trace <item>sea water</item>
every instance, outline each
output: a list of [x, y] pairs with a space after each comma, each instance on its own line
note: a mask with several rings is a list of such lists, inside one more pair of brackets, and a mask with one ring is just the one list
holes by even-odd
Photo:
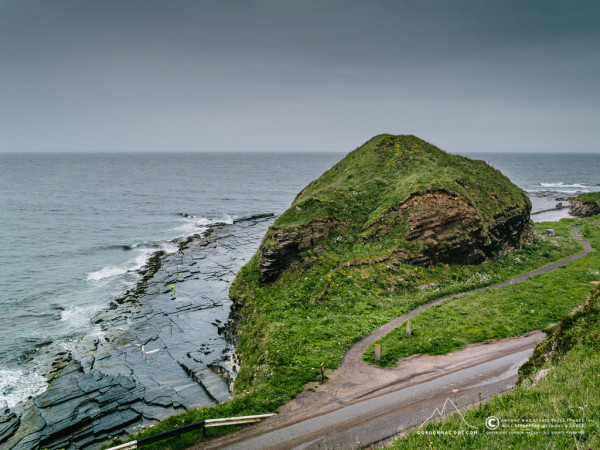
[[[282, 214], [302, 188], [344, 156], [340, 153], [112, 154], [0, 154], [0, 406], [10, 406], [45, 389], [45, 381], [36, 371], [36, 350], [51, 342], [58, 342], [66, 348], [83, 333], [94, 332], [90, 318], [137, 281], [137, 271], [155, 250], [176, 251], [171, 239], [200, 232], [213, 222], [231, 222], [234, 218], [263, 213]], [[600, 190], [600, 155], [578, 154], [468, 154], [473, 158], [487, 160], [530, 194], [535, 210], [549, 209], [563, 198], [579, 193]]]

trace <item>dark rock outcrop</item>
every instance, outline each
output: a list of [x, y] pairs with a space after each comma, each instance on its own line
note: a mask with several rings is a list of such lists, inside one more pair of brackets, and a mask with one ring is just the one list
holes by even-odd
[[292, 264], [301, 260], [301, 254], [311, 248], [317, 243], [325, 240], [329, 235], [330, 231], [337, 226], [334, 220], [322, 220], [312, 222], [307, 225], [296, 229], [290, 230], [279, 228], [272, 228], [267, 236], [265, 240], [270, 243], [263, 245], [259, 262], [259, 269], [262, 283], [268, 283], [277, 280], [283, 271], [292, 265]]
[[[489, 259], [519, 249], [533, 240], [533, 224], [530, 219], [531, 203], [509, 210], [495, 216], [490, 224], [484, 225], [476, 210], [466, 197], [451, 191], [441, 189], [413, 193], [405, 200], [382, 216], [368, 228], [368, 236], [363, 240], [367, 242], [385, 237], [403, 218], [407, 218], [410, 229], [405, 237], [406, 241], [418, 244], [414, 252], [401, 252], [401, 259], [409, 263], [419, 265], [432, 265], [439, 262], [450, 264], [479, 264]], [[316, 243], [325, 241], [333, 229], [343, 229], [333, 220], [319, 220], [293, 230], [271, 228], [265, 240], [269, 242], [262, 246], [258, 265], [262, 283], [269, 283], [278, 279], [282, 272], [295, 263], [302, 260], [302, 254], [314, 247]], [[306, 268], [310, 267], [309, 262], [304, 262]]]
[[486, 226], [482, 222], [475, 209], [464, 196], [444, 190], [437, 190], [413, 194], [399, 206], [398, 211], [406, 211], [410, 230], [405, 237], [407, 241], [422, 244], [420, 249], [416, 254], [405, 258], [409, 263], [423, 265], [431, 265], [439, 262], [450, 264], [479, 264], [492, 257], [499, 256], [518, 249], [533, 239], [533, 225], [529, 217], [531, 208], [529, 204], [521, 208], [516, 208], [494, 217], [492, 223]]
[[600, 214], [600, 206], [597, 202], [591, 201], [585, 201], [578, 198], [570, 199], [569, 213], [574, 216], [579, 217], [587, 217], [596, 215]]

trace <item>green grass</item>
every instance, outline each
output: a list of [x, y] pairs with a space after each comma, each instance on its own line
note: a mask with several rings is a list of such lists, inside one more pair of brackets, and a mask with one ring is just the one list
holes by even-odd
[[583, 201], [590, 202], [594, 202], [600, 205], [600, 192], [595, 192], [593, 193], [586, 193], [578, 195], [577, 198]]
[[[241, 271], [232, 288], [243, 307], [239, 338], [239, 351], [243, 364], [236, 383], [236, 392], [266, 389], [283, 386], [295, 393], [300, 390], [299, 380], [305, 383], [317, 379], [321, 362], [330, 370], [338, 367], [345, 352], [353, 343], [388, 321], [432, 299], [448, 294], [485, 286], [544, 265], [581, 250], [581, 246], [570, 234], [571, 223], [565, 222], [555, 227], [559, 237], [549, 239], [540, 235], [530, 247], [480, 266], [450, 266], [440, 265], [429, 269], [412, 266], [381, 263], [355, 267], [342, 267], [324, 260], [302, 276], [293, 271], [286, 271], [280, 280], [272, 285], [258, 285], [255, 259]], [[544, 229], [548, 224], [540, 224], [537, 229]]]
[[[600, 272], [594, 268], [600, 267], [600, 253], [592, 253], [561, 268], [546, 274], [536, 276], [520, 283], [493, 290], [486, 290], [452, 299], [431, 308], [415, 316], [411, 321], [412, 336], [407, 337], [404, 324], [376, 342], [381, 346], [382, 355], [380, 361], [374, 360], [374, 345], [370, 346], [363, 356], [363, 361], [383, 367], [395, 366], [400, 358], [416, 354], [439, 355], [462, 349], [469, 344], [510, 337], [545, 328], [549, 325], [557, 322], [579, 304], [589, 288], [589, 281], [600, 280]], [[586, 236], [595, 246], [599, 245], [599, 236], [598, 221], [587, 219], [582, 229]], [[561, 225], [572, 224], [573, 220], [562, 220]]]
[[[498, 171], [482, 161], [475, 161], [461, 156], [449, 154], [414, 136], [378, 135], [349, 154], [337, 164], [303, 189], [297, 196], [291, 207], [277, 219], [264, 240], [263, 246], [268, 246], [274, 233], [281, 229], [293, 229], [323, 220], [333, 220], [350, 235], [360, 237], [363, 233], [374, 234], [377, 221], [393, 218], [396, 227], [405, 225], [406, 218], [401, 215], [389, 216], [393, 208], [414, 192], [440, 189], [444, 189], [464, 196], [475, 209], [483, 224], [486, 225], [493, 221], [494, 216], [507, 210], [531, 204], [524, 192]], [[401, 246], [403, 241], [398, 238], [396, 247]]]
[[[463, 415], [468, 423], [477, 427], [476, 434], [459, 434], [466, 429], [458, 415], [454, 415], [444, 421], [430, 423], [422, 430], [417, 430], [399, 437], [392, 447], [399, 449], [414, 449], [418, 448], [445, 449], [483, 448], [488, 449], [600, 449], [600, 288], [596, 288], [589, 297], [589, 302], [583, 310], [567, 317], [551, 330], [547, 339], [539, 345], [529, 363], [522, 368], [521, 383], [508, 393], [494, 397], [479, 407], [464, 411]], [[530, 434], [518, 432], [514, 434], [492, 434], [484, 425], [489, 415], [504, 419], [548, 421], [553, 420], [584, 421], [581, 434], [552, 433], [545, 428]], [[534, 386], [533, 382], [540, 369], [549, 369], [549, 373]]]
[[[232, 289], [240, 296], [244, 296], [244, 306], [239, 331], [240, 342], [238, 347], [243, 364], [235, 386], [234, 398], [224, 404], [187, 412], [170, 418], [132, 437], [137, 439], [208, 418], [275, 412], [278, 407], [290, 400], [303, 390], [305, 384], [320, 379], [319, 365], [324, 361], [326, 369], [334, 369], [338, 367], [344, 354], [353, 343], [390, 320], [434, 298], [491, 284], [545, 265], [581, 250], [581, 245], [572, 237], [571, 230], [575, 220], [566, 220], [559, 223], [542, 223], [536, 225], [537, 237], [533, 243], [522, 250], [491, 261], [481, 266], [446, 266], [441, 264], [431, 268], [422, 268], [408, 265], [395, 265], [385, 262], [355, 267], [342, 268], [327, 259], [326, 254], [318, 255], [324, 261], [310, 270], [311, 274], [300, 277], [293, 271], [287, 271], [280, 280], [272, 285], [257, 287], [256, 257], [241, 272]], [[179, 438], [163, 441], [151, 448], [184, 448], [202, 439], [201, 432], [191, 432]], [[558, 235], [552, 238], [543, 235], [543, 230], [552, 226]], [[224, 429], [209, 429], [209, 437], [231, 431]], [[317, 300], [316, 295], [324, 291], [328, 293]], [[332, 245], [344, 245], [334, 240]]]

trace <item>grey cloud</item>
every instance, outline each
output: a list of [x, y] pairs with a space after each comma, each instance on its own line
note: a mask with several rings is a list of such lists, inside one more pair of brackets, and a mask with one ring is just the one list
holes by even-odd
[[5, 0], [0, 6], [0, 151], [245, 151], [348, 151], [377, 132], [414, 133], [451, 151], [567, 151], [567, 143], [576, 140], [578, 150], [598, 151], [600, 99], [600, 8], [595, 2], [577, 1], [317, 1], [77, 1]]

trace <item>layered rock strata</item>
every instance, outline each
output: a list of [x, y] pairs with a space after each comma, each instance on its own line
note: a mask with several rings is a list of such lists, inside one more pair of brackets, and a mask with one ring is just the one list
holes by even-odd
[[[264, 284], [275, 282], [287, 269], [297, 267], [310, 268], [314, 260], [305, 257], [309, 251], [330, 248], [329, 256], [343, 262], [346, 256], [329, 243], [331, 233], [335, 231], [336, 239], [354, 243], [346, 248], [372, 261], [382, 261], [386, 257], [378, 250], [384, 248], [400, 262], [426, 266], [438, 264], [478, 264], [518, 249], [533, 240], [533, 225], [530, 219], [531, 203], [525, 193], [499, 172], [483, 162], [449, 154], [413, 136], [380, 135], [375, 137], [349, 155], [300, 192], [289, 209], [278, 219], [268, 232], [259, 250], [258, 267], [260, 281]], [[364, 246], [364, 250], [352, 249], [355, 242]], [[353, 261], [345, 261], [344, 265], [352, 265]]]
[[[399, 251], [400, 259], [408, 263], [427, 266], [438, 263], [457, 264], [480, 264], [490, 259], [519, 249], [533, 240], [533, 224], [530, 218], [531, 204], [528, 202], [523, 206], [513, 208], [495, 216], [490, 224], [484, 224], [473, 206], [467, 198], [457, 193], [446, 190], [432, 190], [410, 194], [408, 198], [382, 216], [377, 222], [366, 229], [371, 233], [363, 240], [367, 243], [375, 239], [383, 239], [403, 218], [407, 218], [410, 229], [405, 236], [406, 241], [418, 244], [418, 251]], [[342, 226], [333, 219], [312, 222], [306, 226], [291, 230], [276, 228], [269, 229], [268, 242], [260, 249], [259, 269], [262, 283], [274, 282], [287, 268], [302, 261], [302, 255], [317, 244], [326, 240], [333, 229], [343, 230]]]
[[329, 235], [330, 231], [336, 227], [336, 222], [332, 220], [313, 221], [307, 225], [293, 230], [289, 230], [278, 228], [271, 229], [268, 237], [269, 243], [263, 246], [261, 250], [261, 256], [259, 260], [259, 269], [262, 282], [267, 283], [277, 280], [283, 271], [295, 263], [301, 261], [301, 255], [319, 242], [324, 241]]
[[587, 217], [596, 215], [600, 214], [600, 206], [597, 202], [591, 201], [585, 201], [578, 198], [570, 199], [569, 213], [576, 217]]
[[399, 206], [399, 211], [407, 211], [410, 230], [406, 235], [407, 241], [422, 244], [422, 248], [416, 254], [405, 258], [408, 263], [423, 265], [432, 265], [439, 262], [450, 264], [479, 264], [492, 257], [499, 256], [521, 248], [525, 244], [530, 243], [533, 238], [533, 225], [530, 219], [530, 205], [512, 209], [494, 217], [492, 222], [486, 226], [482, 222], [475, 209], [468, 199], [459, 194], [444, 190], [435, 190], [413, 194]]

